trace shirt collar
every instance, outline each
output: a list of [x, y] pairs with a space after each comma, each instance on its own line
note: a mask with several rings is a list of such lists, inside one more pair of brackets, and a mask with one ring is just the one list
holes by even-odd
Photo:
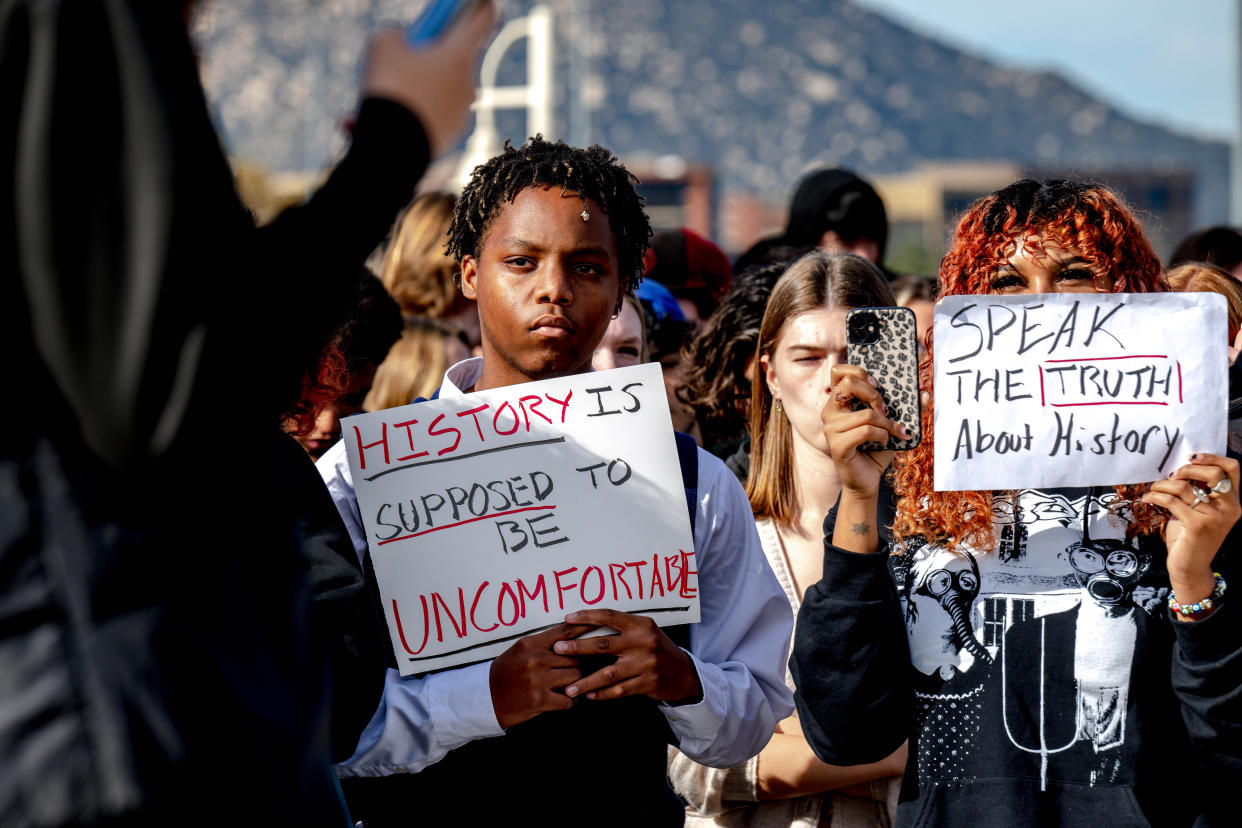
[[[474, 386], [481, 376], [483, 368], [483, 357], [472, 357], [455, 364], [446, 371], [438, 394], [438, 398], [462, 397], [466, 393], [464, 389], [468, 389]], [[594, 373], [594, 368], [588, 368], [588, 373]]]
[[476, 383], [482, 374], [483, 364], [483, 357], [472, 357], [452, 365], [445, 373], [439, 394], [440, 399], [452, 397], [462, 397], [465, 393], [464, 389], [469, 389]]

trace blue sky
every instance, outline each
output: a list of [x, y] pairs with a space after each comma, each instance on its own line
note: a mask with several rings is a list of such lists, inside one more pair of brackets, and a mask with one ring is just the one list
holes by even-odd
[[1238, 109], [1237, 74], [1237, 4], [1228, 0], [1043, 0], [1016, 3], [994, 0], [855, 0], [859, 5], [884, 12], [914, 28], [985, 57], [1028, 68], [1053, 68], [1128, 114], [1194, 134], [1229, 139], [1235, 135]]

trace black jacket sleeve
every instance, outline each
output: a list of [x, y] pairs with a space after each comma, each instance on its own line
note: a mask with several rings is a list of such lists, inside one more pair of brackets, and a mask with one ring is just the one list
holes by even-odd
[[301, 553], [311, 600], [311, 638], [317, 649], [324, 653], [330, 675], [331, 750], [333, 762], [345, 761], [355, 752], [359, 737], [380, 703], [389, 648], [387, 636], [346, 529], [316, 469], [299, 444], [286, 435], [277, 435], [287, 455], [285, 484], [288, 495], [283, 501], [292, 505], [290, 520], [296, 544]]
[[[865, 555], [845, 551], [832, 544], [836, 507], [825, 518], [825, 549], [823, 578], [807, 590], [797, 621], [790, 665], [796, 687], [795, 698], [804, 733], [816, 755], [829, 764], [850, 765], [879, 761], [899, 747], [912, 731], [911, 689], [909, 649], [896, 590], [888, 571], [887, 544], [877, 554]], [[890, 490], [881, 492], [881, 526], [891, 520], [893, 498]]]
[[[1175, 640], [1172, 658], [1172, 685], [1182, 705], [1182, 716], [1204, 775], [1209, 780], [1205, 790], [1238, 790], [1242, 782], [1242, 608], [1239, 596], [1227, 594], [1217, 611], [1207, 618], [1193, 623], [1182, 623], [1172, 618]], [[1229, 566], [1237, 558], [1235, 551], [1242, 542], [1242, 530], [1235, 524], [1215, 565], [1227, 581], [1242, 582], [1242, 573]]]
[[430, 155], [424, 131], [413, 113], [388, 100], [366, 100], [360, 108], [349, 151], [310, 201], [257, 231], [233, 188], [232, 174], [213, 128], [178, 4], [32, 2], [5, 4], [0, 19], [0, 188], [7, 196], [0, 204], [0, 341], [6, 353], [22, 353], [19, 382], [28, 396], [16, 416], [26, 431], [44, 426], [43, 410], [66, 403], [90, 450], [119, 468], [173, 453], [182, 434], [210, 427], [195, 411], [224, 399], [245, 401], [253, 423], [272, 424], [350, 296], [365, 257], [382, 240], [398, 210], [409, 202]]

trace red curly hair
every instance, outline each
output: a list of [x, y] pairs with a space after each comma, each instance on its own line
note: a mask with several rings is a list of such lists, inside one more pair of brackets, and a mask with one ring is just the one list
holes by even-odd
[[[1098, 185], [1064, 180], [1021, 180], [976, 202], [958, 222], [951, 246], [940, 265], [940, 296], [990, 293], [991, 275], [1012, 256], [1020, 243], [1031, 257], [1044, 257], [1043, 241], [1051, 241], [1082, 256], [1098, 282], [1111, 279], [1113, 292], [1158, 292], [1168, 290], [1160, 263], [1134, 215], [1114, 193]], [[953, 548], [965, 540], [982, 550], [994, 546], [993, 497], [1011, 497], [1015, 494], [984, 491], [935, 491], [933, 485], [934, 432], [934, 402], [922, 411], [922, 443], [917, 449], [898, 454], [892, 469], [894, 488], [899, 496], [893, 531], [898, 539], [920, 535]], [[1135, 519], [1127, 531], [1130, 535], [1162, 532], [1167, 515], [1162, 509], [1137, 501], [1149, 484], [1115, 486], [1118, 496], [1129, 502]], [[926, 334], [926, 351], [919, 367], [925, 390], [931, 393], [930, 379], [933, 375], [932, 332]]]

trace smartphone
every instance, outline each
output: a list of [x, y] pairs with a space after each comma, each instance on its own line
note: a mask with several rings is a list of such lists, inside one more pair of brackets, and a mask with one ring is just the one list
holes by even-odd
[[429, 45], [459, 21], [466, 17], [486, 0], [431, 0], [417, 19], [406, 28], [406, 42], [413, 47], [423, 47]]
[[863, 443], [860, 448], [867, 451], [888, 450], [910, 450], [921, 443], [921, 401], [919, 385], [916, 319], [912, 310], [902, 307], [869, 307], [850, 310], [846, 316], [847, 339], [846, 355], [847, 363], [864, 368], [877, 383], [877, 388], [887, 408], [890, 419], [904, 426], [912, 436], [906, 441], [891, 436], [886, 444], [871, 442]]

